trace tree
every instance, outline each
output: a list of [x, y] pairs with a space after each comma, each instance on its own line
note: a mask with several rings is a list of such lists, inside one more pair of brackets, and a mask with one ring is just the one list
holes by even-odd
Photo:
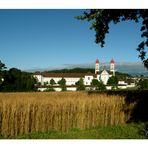
[[98, 86], [97, 84], [96, 90], [106, 90], [106, 88], [102, 81], [98, 81]]
[[137, 84], [138, 89], [145, 90], [143, 89], [148, 89], [148, 79], [141, 78]]
[[98, 85], [99, 81], [97, 79], [93, 79], [91, 83], [91, 85], [95, 87], [96, 86]]
[[93, 79], [91, 83], [92, 86], [95, 87], [96, 90], [105, 90], [106, 88], [102, 81], [98, 81], [97, 79]]
[[4, 70], [5, 68], [6, 70], [6, 68], [5, 64], [1, 62], [1, 59], [0, 62], [0, 72]]
[[9, 69], [11, 70], [5, 71], [5, 74], [3, 75], [4, 79], [4, 82], [2, 84], [1, 90], [5, 92], [19, 92], [34, 91], [36, 90], [34, 85], [36, 84], [36, 80], [30, 73], [22, 72], [21, 70], [14, 68]]
[[109, 78], [107, 83], [108, 85], [117, 86], [118, 82], [118, 80], [116, 76], [113, 76]]
[[45, 83], [44, 81], [44, 86], [47, 86], [48, 85], [48, 81], [46, 81]]
[[112, 89], [116, 89], [118, 85], [118, 78], [115, 76], [113, 76], [109, 78], [107, 84], [112, 86]]
[[102, 81], [98, 81], [97, 79], [93, 79], [91, 83], [92, 86], [96, 88], [96, 90], [105, 90], [106, 88]]
[[138, 52], [139, 50], [139, 56], [141, 59], [145, 67], [148, 69], [148, 58], [146, 58], [146, 53], [145, 48], [148, 47], [148, 10], [142, 9], [127, 9], [129, 10], [121, 9], [114, 9], [116, 10], [110, 9], [104, 9], [106, 10], [100, 9], [101, 10], [95, 9], [90, 9], [92, 10], [88, 10], [84, 11], [83, 15], [75, 17], [80, 20], [86, 20], [90, 22], [91, 22], [91, 24], [90, 29], [94, 29], [95, 31], [95, 41], [96, 43], [101, 45], [101, 47], [104, 47], [105, 41], [105, 37], [108, 32], [109, 34], [109, 25], [112, 21], [115, 25], [116, 24], [122, 21], [133, 21], [136, 23], [138, 23], [141, 19], [142, 21], [141, 30], [141, 36], [143, 39], [139, 44], [137, 50]]
[[66, 81], [63, 77], [62, 79], [58, 81], [58, 84], [62, 86], [65, 85], [66, 85]]
[[62, 91], [66, 91], [66, 81], [63, 77], [62, 79], [58, 81], [58, 84], [61, 86], [62, 90]]
[[53, 78], [52, 80], [51, 78], [50, 83], [52, 85], [56, 84]]
[[3, 76], [4, 72], [4, 69], [6, 69], [5, 64], [1, 62], [1, 59], [0, 61], [0, 88], [1, 90], [1, 86], [4, 80]]
[[76, 82], [77, 91], [78, 90], [80, 91], [85, 90], [84, 82], [82, 78], [80, 78], [80, 80]]

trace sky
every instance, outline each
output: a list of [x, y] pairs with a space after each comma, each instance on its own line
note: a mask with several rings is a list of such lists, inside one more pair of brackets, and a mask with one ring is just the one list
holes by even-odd
[[89, 30], [90, 23], [86, 21], [76, 20], [74, 17], [82, 14], [84, 10], [82, 9], [65, 9], [67, 10], [59, 9], [40, 9], [36, 10], [22, 9], [12, 9], [7, 10], [2, 8], [0, 11], [0, 60], [9, 68], [15, 67], [19, 69], [24, 70], [42, 68], [58, 68], [63, 67], [66, 65], [94, 63], [97, 57], [100, 62], [109, 62], [113, 57], [116, 62], [142, 62], [138, 57], [138, 53], [136, 50], [138, 44], [141, 40], [140, 33], [140, 23], [128, 22], [123, 22], [116, 25], [110, 23], [110, 30], [105, 39], [106, 43], [104, 48], [102, 48], [97, 44], [95, 42], [95, 34], [94, 30]]

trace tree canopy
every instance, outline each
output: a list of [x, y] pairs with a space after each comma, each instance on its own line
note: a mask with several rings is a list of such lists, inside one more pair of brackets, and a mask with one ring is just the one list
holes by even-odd
[[62, 79], [58, 81], [58, 83], [62, 89], [62, 91], [66, 91], [66, 81], [63, 77]]
[[6, 69], [5, 64], [1, 62], [1, 59], [0, 62], [0, 86], [2, 84], [3, 78], [4, 69]]
[[97, 88], [95, 89], [97, 90], [105, 90], [106, 88], [102, 81], [98, 81], [97, 79], [93, 79], [91, 83], [92, 86]]
[[91, 83], [91, 85], [95, 87], [96, 86], [98, 85], [99, 81], [97, 79], [93, 79]]
[[56, 83], [53, 78], [52, 80], [51, 78], [50, 83], [52, 85], [56, 84]]
[[63, 77], [62, 79], [58, 81], [58, 84], [62, 86], [66, 85], [66, 81]]
[[113, 76], [109, 78], [107, 84], [113, 86], [117, 86], [118, 82], [118, 78], [115, 76]]
[[141, 78], [137, 84], [138, 89], [145, 90], [143, 89], [148, 89], [148, 79]]
[[35, 85], [36, 81], [31, 74], [24, 72], [21, 71], [21, 70], [14, 68], [9, 69], [11, 70], [5, 71], [5, 72], [3, 76], [4, 80], [2, 84], [1, 91], [18, 92], [33, 91], [35, 90], [34, 83]]
[[6, 68], [5, 64], [1, 62], [1, 59], [0, 62], [0, 71], [4, 70]]
[[90, 29], [94, 29], [95, 31], [95, 41], [96, 43], [101, 45], [101, 47], [104, 47], [105, 41], [105, 37], [108, 32], [109, 34], [109, 25], [112, 21], [115, 25], [116, 24], [122, 21], [133, 21], [136, 23], [138, 23], [141, 19], [142, 21], [141, 30], [141, 36], [142, 40], [139, 44], [137, 48], [137, 51], [139, 51], [139, 56], [141, 59], [145, 67], [148, 69], [148, 59], [146, 56], [146, 52], [145, 48], [148, 47], [148, 10], [142, 9], [138, 10], [140, 9], [114, 9], [116, 10], [110, 9], [90, 9], [92, 10], [88, 10], [84, 11], [83, 15], [79, 16], [76, 16], [77, 19], [82, 20], [86, 20], [90, 22], [91, 22], [91, 24]]
[[84, 90], [85, 90], [84, 82], [82, 78], [80, 78], [80, 80], [76, 82], [77, 90], [81, 91]]
[[22, 72], [21, 70], [14, 68], [12, 68], [8, 70], [3, 70], [6, 68], [4, 64], [0, 61], [0, 91], [5, 92], [13, 92], [28, 91], [32, 91], [36, 90], [34, 84], [35, 86], [36, 80], [31, 74], [26, 72]]

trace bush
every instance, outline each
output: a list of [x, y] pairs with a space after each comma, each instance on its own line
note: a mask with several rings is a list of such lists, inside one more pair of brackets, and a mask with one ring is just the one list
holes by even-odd
[[76, 81], [77, 90], [80, 91], [85, 90], [84, 82], [82, 78], [80, 78], [80, 79], [77, 83]]
[[44, 92], [48, 92], [55, 91], [54, 88], [49, 86], [45, 91], [44, 89]]
[[140, 79], [138, 83], [137, 84], [138, 89], [145, 90], [143, 89], [148, 89], [148, 79]]

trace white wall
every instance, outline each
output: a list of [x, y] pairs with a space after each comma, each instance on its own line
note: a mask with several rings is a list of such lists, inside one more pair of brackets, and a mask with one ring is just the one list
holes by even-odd
[[44, 91], [48, 88], [38, 88], [39, 91]]
[[47, 82], [50, 83], [50, 80], [53, 79], [54, 79], [55, 83], [59, 83], [57, 82], [63, 78], [57, 77], [43, 77], [43, 82]]
[[130, 85], [127, 85], [127, 88], [131, 88], [136, 86], [135, 83], [131, 83]]
[[111, 90], [112, 88], [112, 86], [106, 86], [107, 91], [108, 90]]
[[67, 91], [76, 91], [76, 87], [67, 87]]
[[119, 89], [126, 89], [128, 87], [125, 85], [121, 86], [118, 86]]
[[61, 91], [62, 90], [59, 86], [58, 88], [54, 88], [55, 91]]
[[[50, 80], [52, 79], [57, 83], [59, 83], [57, 82], [63, 78], [61, 77], [42, 77], [42, 78], [41, 80], [40, 76], [36, 76], [39, 82], [41, 82], [42, 79], [42, 84], [44, 84], [44, 82], [48, 82], [50, 85]], [[76, 82], [79, 81], [80, 78], [64, 78], [66, 81], [66, 85], [75, 85]]]
[[93, 76], [85, 76], [84, 79], [84, 85], [91, 85], [92, 79], [93, 81]]
[[124, 82], [126, 81], [118, 81], [118, 84], [122, 84], [126, 85], [128, 84]]
[[103, 84], [105, 84], [106, 85], [110, 76], [108, 72], [105, 70], [100, 74], [100, 79], [102, 80]]
[[[76, 87], [67, 87], [67, 91], [76, 91]], [[59, 87], [54, 87], [53, 89], [56, 91], [60, 91], [63, 90]], [[48, 88], [38, 88], [39, 91], [44, 91]]]
[[44, 83], [43, 76], [41, 75], [33, 75], [33, 77], [37, 79], [39, 83], [40, 82], [42, 86]]
[[76, 82], [80, 80], [80, 78], [65, 78], [67, 77], [63, 78], [66, 80], [66, 85], [75, 85]]

